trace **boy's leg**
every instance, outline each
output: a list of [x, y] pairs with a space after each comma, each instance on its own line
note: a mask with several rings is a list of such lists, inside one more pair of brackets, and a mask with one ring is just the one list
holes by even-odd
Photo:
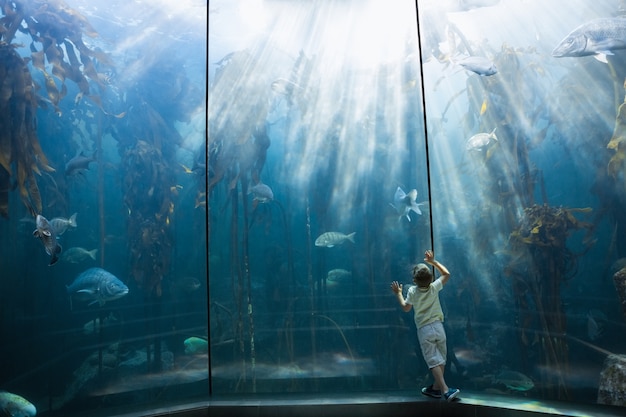
[[449, 388], [446, 384], [444, 379], [444, 375], [445, 365], [439, 365], [432, 368], [431, 369], [435, 381], [433, 385], [433, 389], [437, 390], [441, 390], [442, 393], [446, 393]]

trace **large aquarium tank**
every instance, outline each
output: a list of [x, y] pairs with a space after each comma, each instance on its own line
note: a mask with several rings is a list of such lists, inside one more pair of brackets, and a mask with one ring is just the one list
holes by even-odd
[[15, 0], [0, 4], [0, 416], [159, 415], [154, 409], [210, 408], [218, 400], [263, 402], [264, 398], [328, 399], [395, 394], [410, 402], [429, 401], [419, 391], [433, 381], [418, 344], [413, 314], [403, 312], [389, 285], [398, 280], [406, 297], [414, 267], [430, 248], [452, 274], [440, 296], [447, 339], [446, 383], [461, 390], [460, 403], [526, 410], [569, 415], [621, 415], [626, 400], [626, 0], [266, 0]]

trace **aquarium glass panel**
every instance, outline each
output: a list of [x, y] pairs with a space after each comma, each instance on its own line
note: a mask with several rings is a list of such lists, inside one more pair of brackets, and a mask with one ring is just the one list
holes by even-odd
[[430, 209], [415, 5], [413, 1], [319, 1], [268, 1], [260, 2], [214, 2], [209, 10], [209, 153], [211, 380], [214, 393], [325, 392], [393, 389], [414, 378], [418, 363], [398, 350], [415, 354], [414, 333], [407, 330], [413, 317], [400, 315], [389, 288], [392, 279], [411, 286], [411, 268], [431, 246]]
[[208, 393], [208, 349], [206, 209], [206, 58], [207, 2], [193, 0], [137, 2], [88, 0], [51, 1], [19, 0], [1, 2], [0, 37], [0, 266], [0, 415], [94, 415], [95, 410], [110, 407], [145, 407]]

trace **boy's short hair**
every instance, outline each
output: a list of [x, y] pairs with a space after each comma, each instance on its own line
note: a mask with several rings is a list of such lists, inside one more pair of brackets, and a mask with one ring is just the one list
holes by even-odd
[[416, 279], [418, 287], [423, 288], [427, 288], [431, 284], [433, 276], [431, 270], [427, 265], [423, 263], [418, 263], [413, 269], [413, 277]]

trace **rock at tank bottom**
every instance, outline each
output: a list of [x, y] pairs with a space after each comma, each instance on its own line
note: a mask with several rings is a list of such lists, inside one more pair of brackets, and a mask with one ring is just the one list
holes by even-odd
[[626, 407], [626, 355], [621, 355], [611, 354], [606, 357], [600, 377], [597, 403], [602, 404]]

